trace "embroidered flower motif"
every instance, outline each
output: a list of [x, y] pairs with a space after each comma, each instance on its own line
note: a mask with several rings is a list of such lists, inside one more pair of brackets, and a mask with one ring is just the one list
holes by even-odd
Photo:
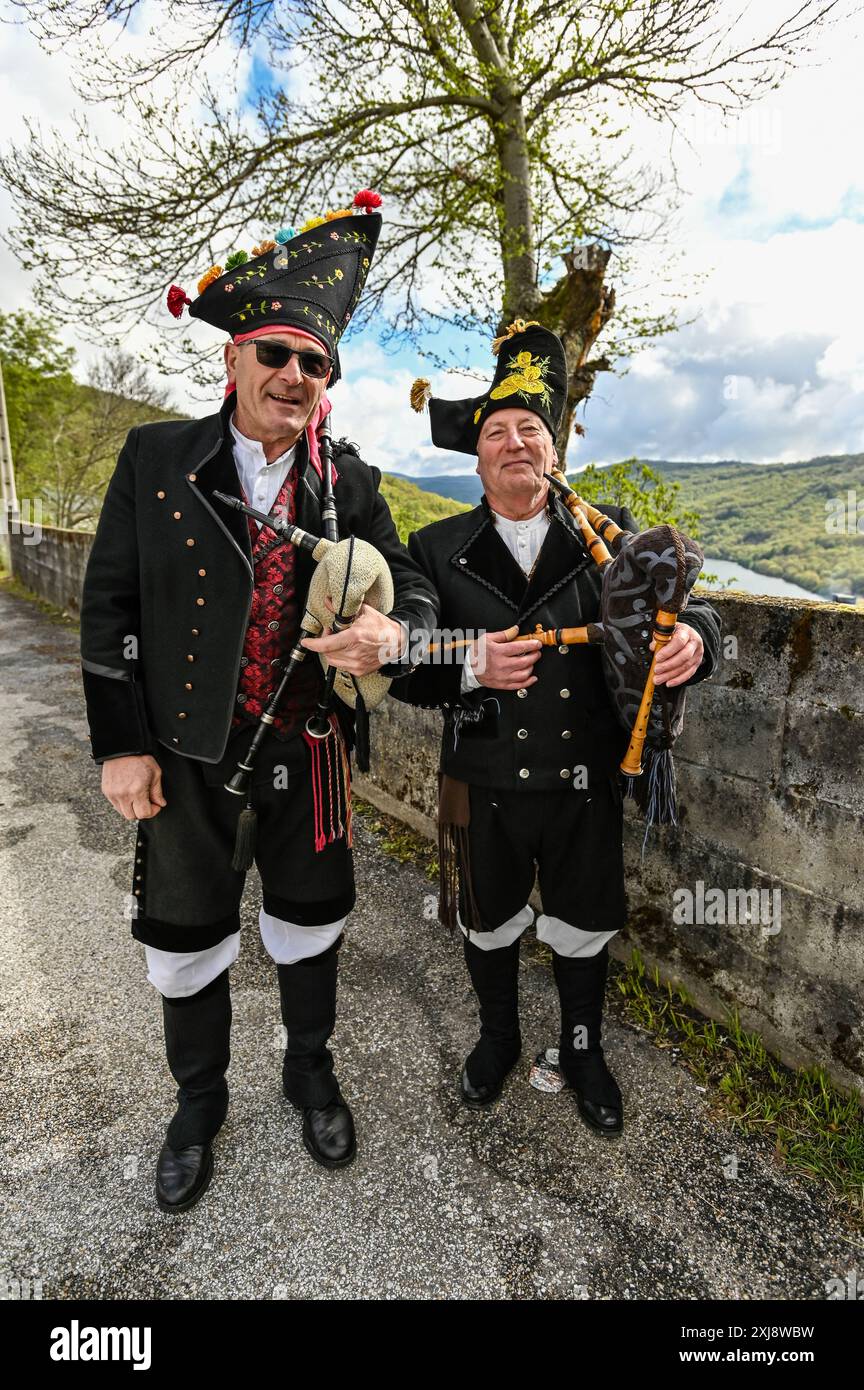
[[344, 275], [342, 270], [337, 267], [334, 271], [334, 276], [336, 280], [340, 280], [344, 278]]
[[234, 288], [233, 283], [227, 283], [224, 288], [226, 292], [233, 292]]
[[271, 311], [277, 311], [281, 309], [282, 305], [280, 301], [274, 300], [271, 304]]
[[503, 399], [515, 394], [527, 402], [532, 395], [539, 395], [544, 405], [549, 407], [551, 399], [549, 389], [545, 379], [549, 364], [549, 358], [534, 358], [530, 351], [522, 350], [508, 361], [506, 370], [511, 373], [489, 392], [492, 399]]
[[330, 232], [330, 238], [336, 241], [340, 240], [339, 239], [339, 234], [336, 232]]

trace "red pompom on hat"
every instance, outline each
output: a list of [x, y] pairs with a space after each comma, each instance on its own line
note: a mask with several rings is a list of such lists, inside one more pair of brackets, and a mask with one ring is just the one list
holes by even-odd
[[176, 318], [180, 319], [184, 307], [192, 304], [192, 302], [181, 287], [172, 284], [167, 294], [167, 306], [170, 313]]
[[382, 205], [382, 197], [376, 192], [369, 189], [361, 189], [356, 195], [353, 201], [355, 207], [364, 209], [367, 214]]

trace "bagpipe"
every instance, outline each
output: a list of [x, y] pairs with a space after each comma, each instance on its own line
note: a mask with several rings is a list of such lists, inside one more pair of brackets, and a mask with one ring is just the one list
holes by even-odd
[[[317, 638], [328, 628], [335, 634], [349, 627], [364, 602], [384, 614], [392, 610], [395, 595], [392, 577], [384, 556], [368, 542], [353, 536], [340, 540], [333, 487], [332, 438], [329, 415], [322, 420], [317, 432], [323, 475], [322, 512], [323, 536], [316, 536], [276, 516], [264, 514], [234, 496], [217, 491], [213, 494], [220, 502], [257, 520], [289, 543], [309, 553], [317, 565], [311, 579], [297, 642], [279, 665], [283, 673], [266, 704], [248, 749], [224, 789], [247, 800], [238, 822], [233, 864], [235, 870], [247, 870], [253, 862], [257, 820], [251, 796], [251, 781], [256, 757], [294, 673], [310, 654], [302, 644], [304, 638]], [[385, 698], [391, 681], [377, 672], [357, 677], [336, 669], [321, 652], [318, 656], [326, 676], [317, 707], [304, 726], [308, 741], [320, 744], [336, 732], [332, 703], [334, 694], [362, 718]], [[343, 766], [344, 796], [348, 801], [348, 772]], [[357, 758], [362, 770], [368, 769], [368, 755]]]
[[676, 824], [675, 778], [672, 747], [683, 727], [687, 691], [681, 687], [655, 686], [655, 666], [658, 652], [670, 641], [705, 560], [701, 547], [677, 528], [667, 523], [636, 533], [626, 531], [578, 495], [556, 468], [549, 478], [571, 514], [602, 577], [600, 622], [569, 630], [526, 634], [548, 644], [588, 643], [601, 645], [604, 678], [619, 721], [631, 736], [620, 767], [628, 790], [644, 813], [647, 824]]

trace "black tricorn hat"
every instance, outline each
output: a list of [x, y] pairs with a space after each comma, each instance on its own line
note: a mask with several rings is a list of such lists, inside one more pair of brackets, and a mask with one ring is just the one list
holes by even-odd
[[417, 379], [411, 389], [411, 405], [418, 412], [428, 401], [433, 444], [443, 449], [476, 454], [478, 437], [483, 424], [490, 415], [500, 409], [521, 407], [535, 413], [543, 420], [554, 439], [564, 410], [567, 392], [567, 367], [563, 344], [557, 335], [536, 322], [517, 319], [492, 344], [497, 359], [494, 379], [488, 391], [477, 397], [454, 401], [432, 398], [426, 379]]
[[229, 258], [229, 269], [214, 266], [199, 282], [199, 296], [192, 302], [178, 286], [172, 286], [168, 296], [168, 309], [178, 318], [187, 304], [190, 314], [235, 337], [269, 326], [293, 327], [316, 336], [338, 364], [337, 346], [363, 291], [382, 225], [381, 214], [345, 211], [344, 215], [319, 220], [318, 224], [296, 234], [291, 230], [277, 233], [277, 240], [254, 248], [251, 258], [240, 252]]

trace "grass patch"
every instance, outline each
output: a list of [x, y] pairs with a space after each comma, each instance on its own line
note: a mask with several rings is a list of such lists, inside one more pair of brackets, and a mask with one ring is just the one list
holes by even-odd
[[377, 838], [379, 847], [383, 852], [401, 863], [411, 863], [418, 867], [430, 881], [438, 879], [438, 864], [437, 845], [406, 826], [400, 821], [380, 811], [368, 801], [354, 795], [352, 803], [354, 812], [359, 815], [365, 828]]
[[661, 982], [657, 967], [648, 972], [638, 950], [633, 951], [629, 963], [615, 962], [610, 974], [628, 1020], [650, 1033], [658, 1047], [676, 1049], [687, 1068], [711, 1093], [712, 1105], [740, 1132], [759, 1135], [773, 1143], [776, 1156], [792, 1170], [808, 1178], [826, 1181], [858, 1224], [864, 1225], [864, 1115], [857, 1099], [840, 1091], [820, 1068], [793, 1070], [769, 1054], [759, 1035], [743, 1030], [736, 1010], [724, 1024], [704, 1018], [693, 1005], [685, 989]]
[[7, 569], [0, 565], [0, 589], [14, 597], [28, 601], [35, 606], [44, 617], [51, 621], [73, 630], [79, 630], [80, 622], [78, 617], [70, 614], [63, 609], [38, 595], [28, 588]]

